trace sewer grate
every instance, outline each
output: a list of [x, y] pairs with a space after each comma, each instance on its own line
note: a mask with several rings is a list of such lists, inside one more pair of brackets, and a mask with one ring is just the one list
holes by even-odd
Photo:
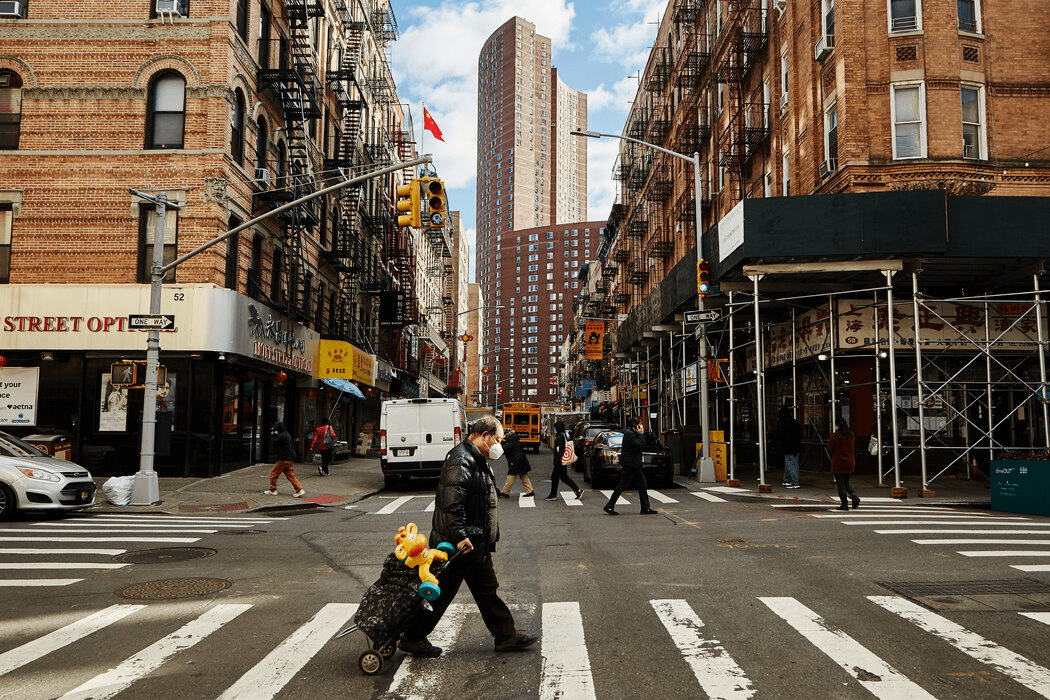
[[160, 548], [134, 551], [114, 556], [113, 561], [122, 563], [141, 564], [152, 564], [178, 562], [209, 557], [216, 554], [217, 550], [201, 547], [173, 547], [171, 548]]
[[233, 585], [231, 581], [215, 578], [181, 578], [159, 580], [130, 585], [117, 591], [115, 595], [126, 599], [149, 600], [169, 600], [213, 594], [227, 589]]
[[1027, 579], [1009, 579], [1002, 580], [967, 581], [876, 582], [880, 585], [908, 597], [965, 595], [1005, 595], [1050, 594], [1050, 586], [1038, 581]]

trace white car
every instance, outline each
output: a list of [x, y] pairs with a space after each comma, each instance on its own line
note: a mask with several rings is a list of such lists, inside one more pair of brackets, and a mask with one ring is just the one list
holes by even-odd
[[0, 520], [8, 519], [18, 510], [49, 511], [69, 511], [83, 509], [93, 505], [96, 487], [88, 470], [72, 462], [52, 457], [10, 434], [0, 432]]

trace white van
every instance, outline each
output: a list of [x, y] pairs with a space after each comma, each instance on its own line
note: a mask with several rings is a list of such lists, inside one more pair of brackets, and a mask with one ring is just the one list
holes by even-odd
[[407, 479], [412, 476], [434, 477], [439, 475], [447, 453], [467, 436], [467, 428], [464, 408], [458, 399], [450, 398], [430, 399], [420, 398], [384, 401], [381, 408], [380, 429], [381, 466], [385, 479], [386, 486], [391, 487], [401, 479]]

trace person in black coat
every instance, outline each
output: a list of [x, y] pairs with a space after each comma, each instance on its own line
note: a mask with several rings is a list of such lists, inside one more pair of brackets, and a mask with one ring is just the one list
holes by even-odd
[[433, 630], [456, 595], [462, 583], [466, 583], [479, 609], [484, 623], [494, 638], [494, 651], [501, 652], [525, 649], [538, 641], [538, 637], [515, 629], [513, 615], [497, 592], [499, 586], [491, 556], [500, 538], [498, 520], [498, 499], [489, 460], [497, 460], [502, 454], [503, 429], [498, 420], [491, 416], [484, 416], [471, 425], [469, 436], [446, 455], [437, 489], [429, 545], [435, 548], [444, 541], [454, 545], [459, 552], [445, 567], [440, 577], [441, 594], [428, 610], [422, 606], [408, 623], [398, 645], [400, 649], [417, 657], [431, 658], [439, 656], [442, 650], [429, 642], [426, 637]]
[[783, 486], [790, 488], [799, 488], [799, 460], [802, 444], [802, 430], [800, 425], [794, 417], [790, 408], [785, 406], [780, 409], [777, 428], [777, 437], [784, 459], [784, 479]]
[[556, 436], [553, 460], [553, 466], [551, 491], [545, 500], [554, 501], [558, 498], [558, 489], [559, 481], [563, 482], [573, 490], [577, 500], [582, 500], [583, 491], [567, 474], [567, 465], [562, 463], [562, 458], [567, 444], [571, 439], [565, 428], [565, 424], [561, 421], [557, 421], [554, 425]]
[[657, 510], [651, 509], [647, 491], [647, 485], [642, 468], [642, 453], [645, 442], [643, 435], [644, 428], [639, 418], [635, 417], [628, 420], [628, 427], [623, 436], [620, 454], [621, 479], [603, 510], [610, 515], [618, 515], [615, 505], [623, 491], [637, 481], [641, 514], [656, 514]]
[[508, 498], [515, 479], [519, 478], [525, 491], [524, 496], [533, 498], [534, 494], [529, 474], [531, 466], [523, 448], [520, 443], [520, 435], [512, 430], [505, 436], [503, 444], [508, 467], [506, 484], [498, 494], [504, 498]]

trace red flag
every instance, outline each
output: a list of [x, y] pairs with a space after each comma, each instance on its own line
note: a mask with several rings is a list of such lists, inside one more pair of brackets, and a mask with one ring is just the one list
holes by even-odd
[[423, 109], [424, 123], [424, 129], [430, 131], [434, 137], [443, 142], [444, 142], [441, 131], [436, 123], [424, 105]]

